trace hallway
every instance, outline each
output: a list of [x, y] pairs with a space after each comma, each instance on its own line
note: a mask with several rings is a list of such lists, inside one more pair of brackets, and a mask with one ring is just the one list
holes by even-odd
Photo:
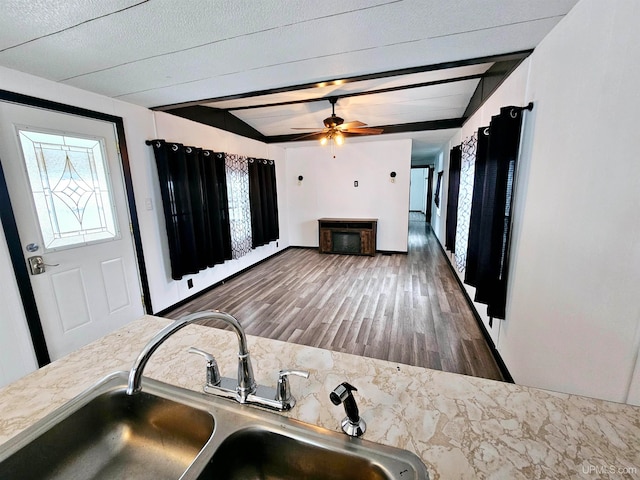
[[[499, 380], [503, 378], [478, 325], [429, 225], [424, 220], [424, 215], [411, 212], [407, 255], [378, 253], [375, 257], [319, 254], [316, 248], [291, 248], [166, 314], [167, 318], [176, 318], [195, 311], [214, 309], [229, 312], [240, 320], [247, 334], [434, 369]], [[211, 322], [211, 326], [224, 327]]]

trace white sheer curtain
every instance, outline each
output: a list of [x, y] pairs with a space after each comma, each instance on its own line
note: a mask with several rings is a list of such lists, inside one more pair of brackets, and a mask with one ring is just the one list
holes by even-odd
[[455, 259], [457, 268], [459, 272], [463, 272], [466, 267], [470, 219], [474, 180], [477, 142], [477, 131], [471, 137], [462, 142], [462, 153], [458, 202], [455, 248]]
[[249, 253], [252, 248], [251, 214], [249, 192], [248, 157], [232, 154], [225, 154], [225, 167], [227, 179], [227, 188], [232, 250], [232, 258], [237, 259]]

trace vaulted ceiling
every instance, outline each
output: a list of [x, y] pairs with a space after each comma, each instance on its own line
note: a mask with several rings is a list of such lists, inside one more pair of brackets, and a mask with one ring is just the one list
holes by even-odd
[[384, 129], [385, 138], [413, 138], [413, 159], [417, 164], [441, 149], [456, 129], [569, 11], [578, 0], [216, 0], [93, 0], [5, 0], [0, 18], [0, 65], [150, 108], [159, 109], [271, 143], [284, 143], [287, 147], [307, 144], [313, 137], [295, 141], [303, 134], [294, 127], [322, 127], [322, 120], [332, 112], [328, 97], [338, 97], [336, 113], [347, 121], [357, 120]]

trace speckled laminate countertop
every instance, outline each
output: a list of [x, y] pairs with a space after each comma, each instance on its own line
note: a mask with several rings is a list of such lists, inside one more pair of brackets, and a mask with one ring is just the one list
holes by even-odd
[[[640, 408], [405, 365], [249, 336], [248, 341], [257, 383], [274, 386], [280, 368], [306, 369], [312, 373], [308, 379], [293, 377], [290, 384], [299, 404], [284, 415], [337, 431], [345, 410], [329, 402], [329, 392], [342, 381], [348, 381], [358, 388], [356, 397], [362, 417], [367, 421], [366, 439], [411, 450], [421, 457], [433, 479], [640, 478]], [[146, 316], [0, 390], [0, 444], [4, 442], [110, 373], [128, 369], [147, 341], [170, 320]], [[178, 332], [160, 347], [146, 367], [145, 376], [200, 392], [205, 374], [203, 357], [186, 353], [188, 347], [194, 346], [213, 353], [217, 359], [223, 376], [234, 376], [236, 371], [237, 339], [233, 332], [192, 325]]]

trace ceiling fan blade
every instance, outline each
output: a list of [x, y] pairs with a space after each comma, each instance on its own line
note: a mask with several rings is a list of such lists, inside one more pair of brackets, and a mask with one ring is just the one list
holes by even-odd
[[317, 131], [305, 134], [304, 134], [294, 138], [293, 140], [300, 140], [305, 138], [310, 137], [316, 136], [325, 133], [322, 131]]
[[297, 130], [314, 130], [320, 132], [322, 132], [326, 130], [327, 129], [321, 130], [323, 129], [319, 130], [318, 127], [293, 127], [290, 129]]
[[383, 133], [383, 128], [367, 127], [365, 128], [352, 128], [344, 130], [343, 131], [347, 133], [354, 134], [368, 134], [375, 135]]
[[368, 125], [364, 123], [359, 121], [350, 121], [352, 122], [347, 122], [342, 124], [338, 126], [338, 128], [344, 131], [347, 129], [361, 127]]

